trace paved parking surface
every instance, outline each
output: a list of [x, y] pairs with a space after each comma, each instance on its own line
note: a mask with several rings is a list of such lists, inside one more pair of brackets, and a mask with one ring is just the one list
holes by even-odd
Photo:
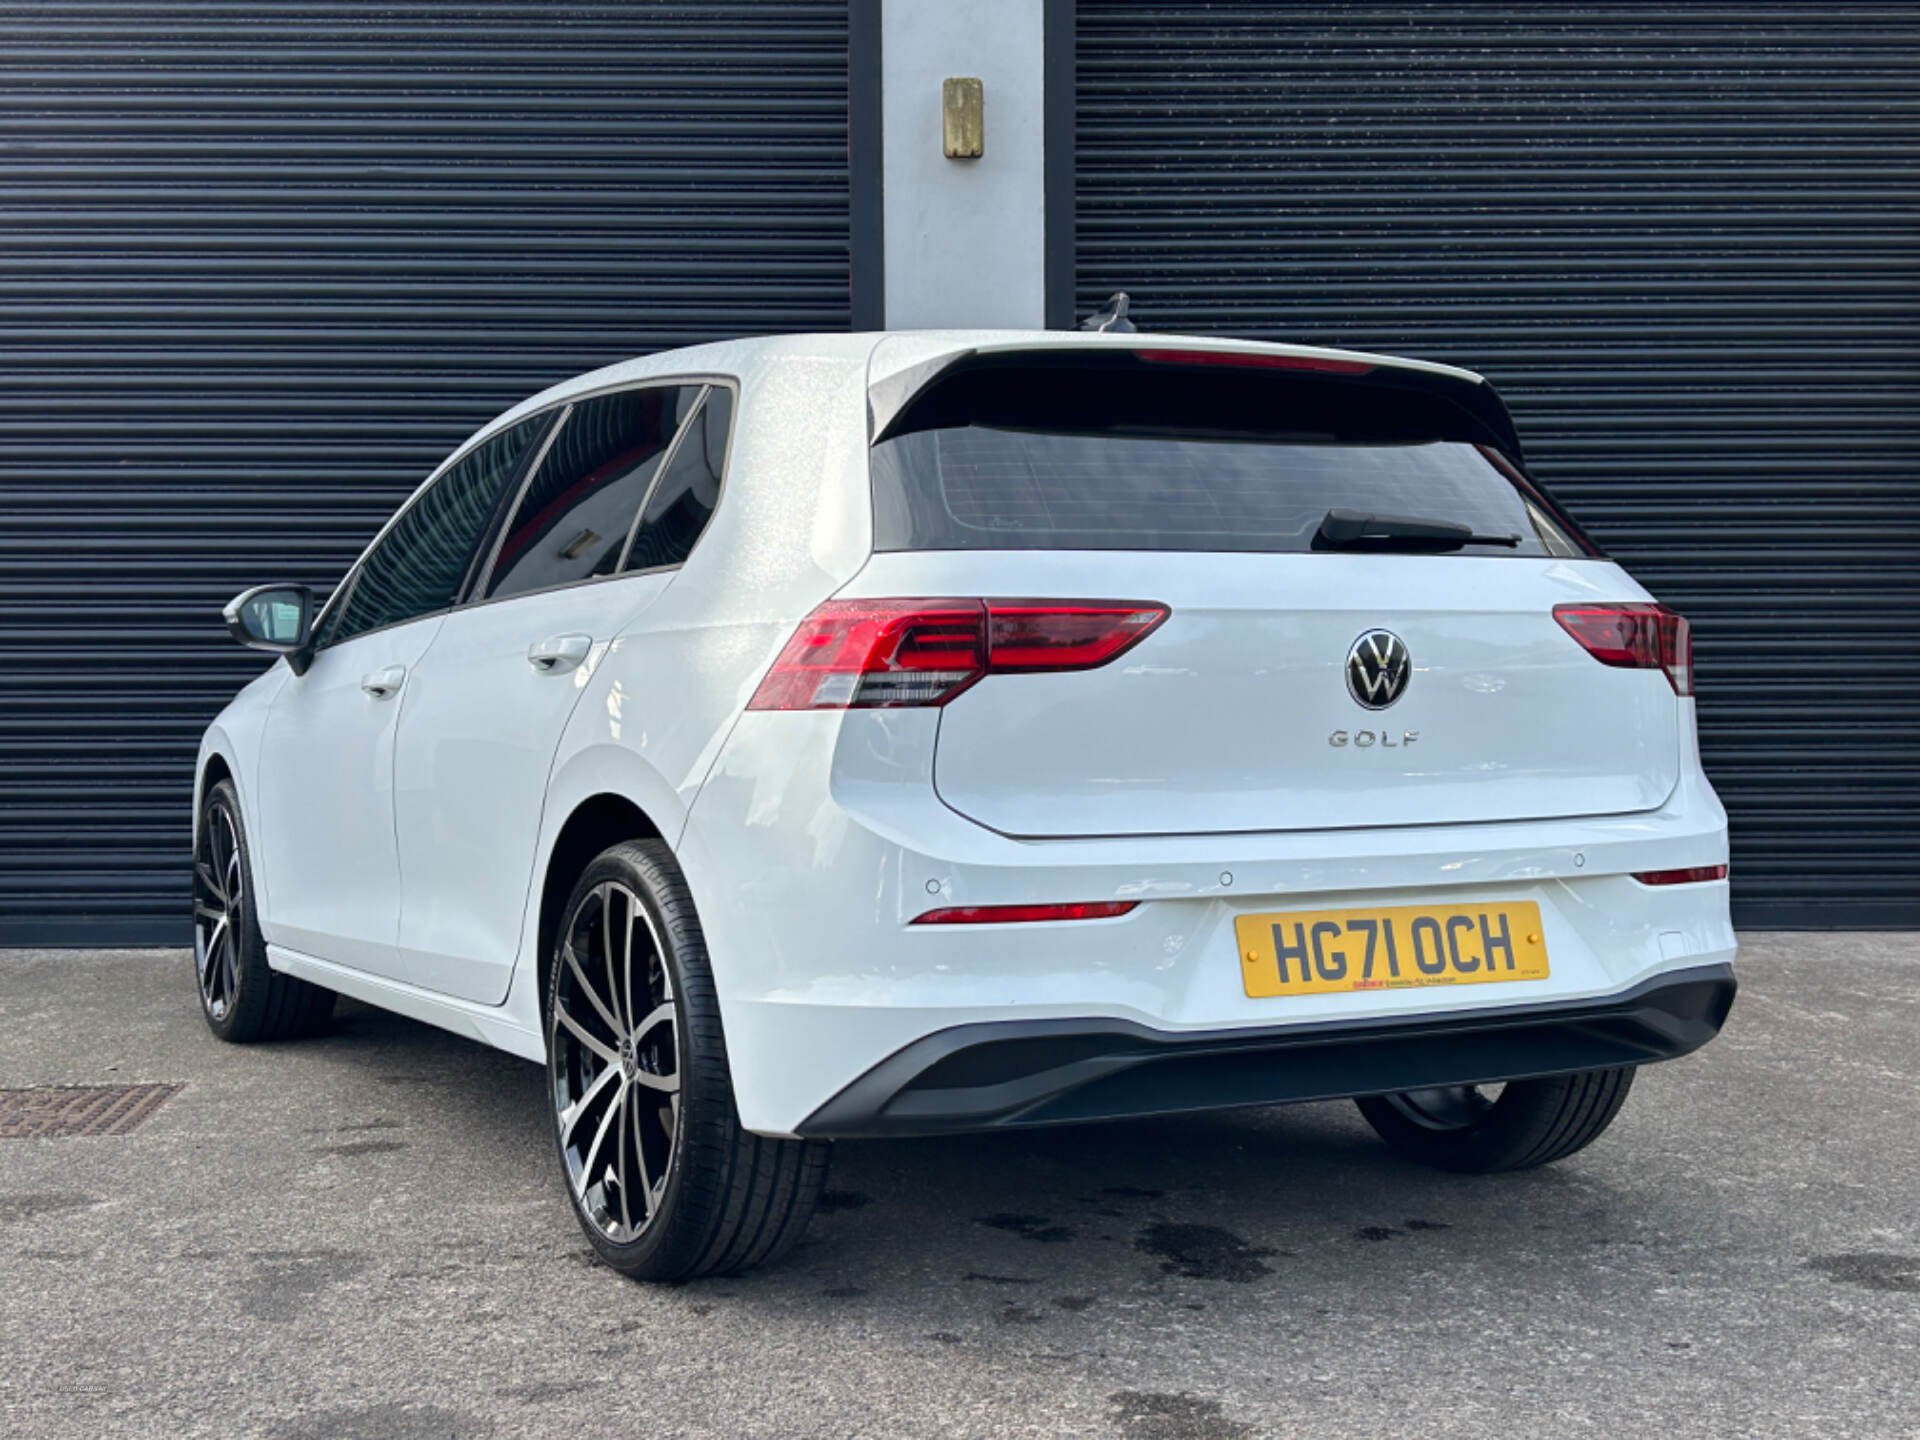
[[1727, 1033], [1698, 1057], [1645, 1071], [1619, 1122], [1591, 1150], [1545, 1173], [1476, 1179], [1430, 1174], [1392, 1159], [1345, 1104], [1004, 1137], [842, 1145], [824, 1212], [798, 1255], [771, 1272], [677, 1289], [645, 1289], [593, 1265], [558, 1188], [537, 1067], [357, 1006], [319, 1041], [248, 1050], [219, 1046], [200, 1025], [184, 953], [0, 953], [0, 1086], [149, 1081], [184, 1085], [131, 1134], [0, 1141], [0, 1432], [10, 1436], [306, 1436], [361, 1440], [574, 1435], [778, 1437], [1025, 1436], [1201, 1437], [1920, 1436], [1920, 937], [1760, 935], [1746, 938], [1742, 993]]

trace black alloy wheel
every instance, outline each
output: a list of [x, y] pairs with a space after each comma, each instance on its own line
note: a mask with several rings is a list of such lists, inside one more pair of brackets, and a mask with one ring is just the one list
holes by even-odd
[[576, 1217], [594, 1250], [607, 1264], [636, 1279], [676, 1282], [708, 1274], [734, 1274], [778, 1258], [802, 1236], [826, 1178], [830, 1148], [826, 1143], [753, 1134], [740, 1125], [713, 974], [694, 901], [667, 845], [655, 839], [613, 845], [590, 864], [575, 885], [550, 953], [546, 995], [549, 1089], [557, 1148]]
[[198, 840], [194, 871], [195, 960], [203, 1008], [210, 1023], [217, 1025], [228, 1017], [239, 995], [238, 943], [245, 921], [245, 889], [237, 821], [225, 796], [216, 792], [205, 807]]
[[672, 977], [652, 918], [632, 888], [610, 879], [592, 889], [574, 911], [562, 940], [553, 998], [553, 1095], [560, 1148], [579, 1211], [610, 1243], [625, 1246], [637, 1240], [659, 1210], [672, 1168], [680, 1113], [679, 1026]]
[[198, 817], [192, 885], [196, 979], [203, 1016], [216, 1037], [235, 1043], [278, 1040], [314, 1033], [330, 1019], [336, 999], [335, 992], [272, 969], [258, 919], [249, 847], [237, 792], [229, 779], [209, 786]]

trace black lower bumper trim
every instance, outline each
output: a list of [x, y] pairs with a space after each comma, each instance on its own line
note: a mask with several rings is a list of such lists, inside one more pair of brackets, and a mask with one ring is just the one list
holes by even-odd
[[798, 1129], [801, 1136], [842, 1138], [923, 1135], [1341, 1098], [1453, 1084], [1487, 1083], [1665, 1060], [1692, 1052], [1719, 1033], [1737, 989], [1731, 966], [1719, 964], [1663, 974], [1621, 993], [1593, 999], [1267, 1029], [1169, 1033], [1119, 1020], [1038, 1020], [965, 1024], [924, 1037], [875, 1066], [817, 1109]]

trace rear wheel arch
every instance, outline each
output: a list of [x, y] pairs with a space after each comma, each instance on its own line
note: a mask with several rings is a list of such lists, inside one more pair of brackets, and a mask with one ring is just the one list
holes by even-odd
[[741, 1128], [703, 931], [681, 872], [664, 839], [614, 843], [583, 870], [561, 908], [570, 962], [550, 975], [548, 1076], [557, 1147], [576, 1216], [595, 1251], [611, 1266], [635, 1278], [676, 1282], [707, 1274], [735, 1274], [776, 1258], [801, 1239], [826, 1179], [830, 1142], [758, 1136]]
[[553, 949], [568, 899], [577, 881], [594, 859], [613, 846], [629, 841], [664, 840], [662, 831], [650, 815], [630, 798], [605, 791], [578, 801], [560, 829], [548, 854], [541, 885], [537, 933], [537, 991], [543, 1011], [548, 995]]

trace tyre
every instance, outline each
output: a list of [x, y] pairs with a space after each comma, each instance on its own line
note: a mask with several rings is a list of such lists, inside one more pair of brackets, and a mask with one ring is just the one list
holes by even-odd
[[575, 1216], [601, 1259], [632, 1278], [673, 1282], [711, 1274], [734, 1274], [775, 1259], [801, 1238], [825, 1182], [831, 1146], [823, 1142], [763, 1138], [744, 1131], [739, 1123], [713, 979], [697, 914], [684, 881], [663, 843], [645, 840], [612, 846], [587, 867], [568, 901], [554, 946], [547, 995], [548, 1069], [557, 1147]]
[[1532, 1168], [1557, 1161], [1587, 1146], [1609, 1126], [1628, 1095], [1635, 1071], [1629, 1066], [1506, 1083], [1502, 1086], [1453, 1086], [1357, 1099], [1358, 1108], [1383, 1140], [1398, 1153], [1426, 1165], [1457, 1172], [1484, 1173]]
[[223, 1040], [241, 1044], [286, 1039], [316, 1032], [331, 1016], [336, 998], [333, 992], [271, 969], [258, 923], [250, 856], [235, 787], [224, 779], [210, 787], [202, 804], [193, 875], [195, 958], [202, 1013], [214, 1034]]

